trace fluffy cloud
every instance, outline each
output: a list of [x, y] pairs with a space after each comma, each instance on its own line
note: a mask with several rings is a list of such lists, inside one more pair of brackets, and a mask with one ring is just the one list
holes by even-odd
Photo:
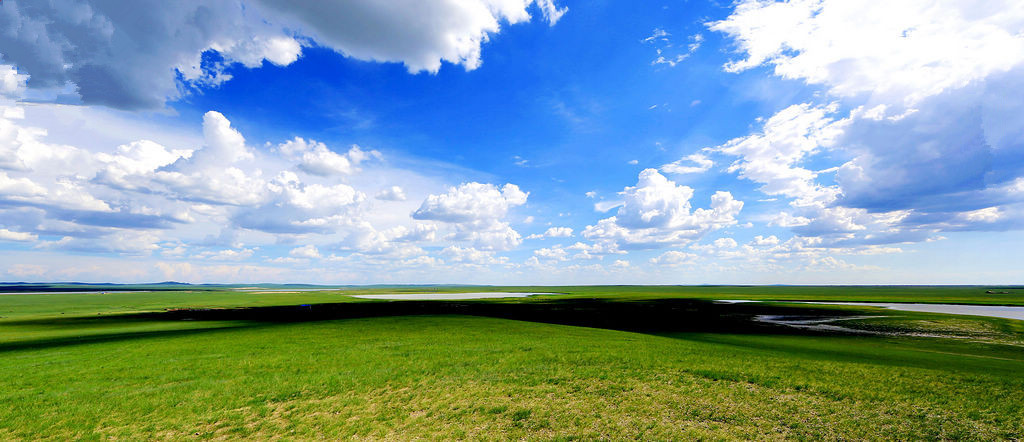
[[[4, 240], [34, 241], [37, 249], [137, 255], [157, 253], [169, 259], [252, 260], [255, 247], [244, 248], [242, 243], [263, 244], [302, 242], [312, 247], [328, 247], [331, 251], [411, 260], [425, 253], [415, 244], [437, 241], [438, 222], [416, 223], [410, 217], [408, 204], [386, 212], [369, 208], [367, 195], [342, 179], [366, 183], [355, 167], [381, 155], [371, 150], [352, 148], [343, 155], [352, 167], [346, 176], [303, 174], [304, 157], [290, 153], [315, 151], [319, 143], [293, 138], [292, 149], [253, 150], [225, 116], [211, 111], [203, 117], [202, 136], [192, 149], [170, 148], [154, 141], [142, 139], [95, 150], [46, 142], [46, 130], [21, 125], [23, 113], [6, 111], [0, 115], [0, 146], [9, 154], [0, 165], [0, 221]], [[460, 233], [483, 235], [508, 235], [511, 239], [491, 240], [504, 243], [518, 241], [518, 234], [497, 220], [491, 228]], [[369, 182], [379, 188], [379, 180], [390, 180], [397, 172], [379, 167]], [[522, 203], [525, 195], [513, 186], [504, 189], [510, 205]], [[398, 173], [409, 183], [422, 183], [406, 170]]]
[[840, 96], [872, 95], [882, 103], [912, 104], [924, 98], [1008, 71], [1024, 62], [1024, 7], [1015, 0], [987, 1], [950, 0], [887, 2], [852, 2], [844, 0], [802, 0], [783, 2], [745, 0], [736, 5], [734, 12], [727, 19], [709, 24], [712, 30], [723, 32], [733, 38], [745, 58], [726, 64], [727, 71], [738, 71], [766, 64], [773, 66], [777, 75], [826, 86], [831, 93]]
[[687, 253], [685, 252], [672, 250], [663, 253], [657, 257], [649, 259], [649, 262], [654, 265], [671, 266], [675, 266], [693, 263], [697, 256], [691, 253]]
[[698, 239], [708, 232], [736, 223], [736, 217], [743, 206], [743, 202], [735, 200], [729, 192], [719, 191], [712, 195], [710, 209], [699, 208], [691, 211], [692, 188], [676, 184], [653, 169], [646, 169], [640, 173], [637, 185], [625, 188], [621, 193], [623, 201], [615, 216], [601, 220], [595, 225], [586, 226], [582, 236], [592, 240], [612, 241], [628, 248], [650, 248], [685, 242]]
[[447, 193], [436, 195], [429, 195], [412, 215], [416, 219], [441, 221], [451, 223], [473, 223], [483, 221], [495, 220], [503, 218], [511, 207], [522, 205], [526, 203], [528, 193], [522, 192], [515, 184], [506, 184], [499, 189], [496, 185], [475, 182], [472, 182], [449, 188]]
[[366, 195], [346, 184], [338, 184], [329, 186], [303, 183], [295, 173], [284, 171], [264, 185], [267, 190], [267, 198], [262, 204], [241, 210], [231, 219], [241, 227], [275, 233], [332, 232], [339, 226], [351, 222], [350, 211], [359, 203], [366, 199]]
[[25, 89], [25, 85], [28, 79], [28, 75], [19, 73], [13, 66], [7, 65], [0, 65], [0, 97], [17, 98], [21, 97]]
[[540, 258], [559, 261], [564, 261], [568, 259], [569, 252], [558, 246], [554, 246], [556, 247], [538, 249], [534, 251], [534, 255]]
[[298, 168], [307, 173], [320, 176], [341, 175], [349, 175], [359, 170], [357, 166], [364, 161], [373, 158], [380, 158], [381, 154], [374, 150], [364, 151], [358, 145], [354, 145], [344, 154], [335, 153], [322, 143], [311, 140], [307, 141], [299, 136], [278, 146], [277, 149], [290, 159], [299, 161]]
[[795, 199], [796, 204], [804, 206], [826, 204], [834, 200], [838, 191], [835, 187], [827, 187], [815, 183], [817, 173], [797, 165], [822, 149], [832, 147], [847, 121], [843, 120], [836, 121], [828, 116], [836, 111], [835, 106], [814, 106], [809, 103], [787, 107], [770, 118], [764, 123], [762, 132], [731, 140], [713, 150], [730, 155], [741, 157], [728, 168], [728, 172], [739, 172], [739, 176], [762, 184], [761, 191], [769, 195], [781, 195]]
[[[513, 24], [530, 20], [529, 5], [536, 4], [547, 21], [553, 25], [566, 11], [549, 0], [400, 1], [383, 3], [369, 0], [316, 2], [300, 5], [280, 0], [228, 0], [211, 3], [195, 0], [169, 2], [154, 0], [137, 1], [128, 9], [122, 3], [105, 0], [73, 0], [59, 3], [7, 0], [0, 7], [0, 53], [23, 74], [30, 75], [29, 88], [76, 92], [83, 102], [127, 109], [158, 108], [182, 95], [179, 77], [189, 85], [213, 85], [230, 79], [224, 68], [234, 62], [253, 69], [265, 61], [282, 66], [297, 61], [304, 45], [317, 44], [361, 60], [404, 63], [411, 72], [438, 72], [443, 61], [461, 65], [472, 70], [481, 64], [481, 45], [499, 32], [501, 22]], [[0, 92], [9, 89], [11, 72], [0, 70]], [[212, 63], [202, 58], [205, 51], [217, 51], [225, 62]]]
[[429, 195], [412, 215], [414, 219], [438, 221], [454, 226], [455, 232], [450, 238], [454, 240], [472, 242], [476, 247], [488, 250], [506, 250], [519, 245], [522, 240], [520, 234], [510, 227], [504, 219], [511, 208], [525, 204], [529, 193], [521, 191], [515, 184], [506, 184], [500, 188], [492, 184], [471, 182], [449, 188], [447, 194]]
[[501, 264], [507, 263], [508, 259], [504, 257], [497, 257], [493, 251], [480, 250], [470, 247], [462, 247], [454, 245], [445, 248], [439, 253], [448, 261], [454, 263], [479, 266]]
[[551, 238], [570, 237], [573, 235], [573, 229], [568, 227], [551, 227], [544, 232], [540, 234], [533, 234], [528, 236], [527, 239]]
[[[776, 75], [821, 86], [838, 102], [821, 105], [807, 103], [791, 106], [768, 118], [761, 132], [729, 141], [713, 151], [738, 157], [729, 170], [758, 183], [765, 194], [788, 198], [793, 210], [778, 214], [771, 223], [792, 228], [798, 235], [815, 236], [834, 246], [912, 242], [935, 238], [935, 233], [947, 230], [1024, 228], [1023, 224], [1002, 217], [998, 222], [969, 213], [1019, 212], [1023, 200], [1008, 190], [1020, 178], [1024, 165], [1024, 98], [1004, 92], [1024, 86], [1024, 9], [1016, 2], [910, 1], [896, 5], [822, 0], [784, 2], [742, 1], [728, 18], [708, 26], [733, 38], [744, 57], [725, 66], [727, 70], [738, 71], [762, 65], [772, 66]], [[814, 171], [807, 164], [819, 163], [822, 151], [841, 162], [823, 171]], [[819, 176], [835, 172], [834, 178]]]

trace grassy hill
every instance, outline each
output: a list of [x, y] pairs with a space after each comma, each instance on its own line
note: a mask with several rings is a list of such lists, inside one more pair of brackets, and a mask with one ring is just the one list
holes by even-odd
[[[807, 297], [807, 292], [786, 293], [787, 288], [700, 288], [668, 289], [544, 288], [573, 294], [531, 299], [418, 303], [357, 300], [340, 293], [291, 293], [183, 292], [0, 296], [0, 439], [73, 438], [416, 438], [613, 438], [1011, 439], [1024, 437], [1024, 329], [1019, 321], [857, 309], [755, 304], [727, 306], [699, 300], [743, 296]], [[863, 327], [888, 333], [875, 335], [821, 333], [753, 323], [751, 317], [766, 314], [865, 316]], [[938, 293], [935, 298], [951, 299], [965, 294]]]

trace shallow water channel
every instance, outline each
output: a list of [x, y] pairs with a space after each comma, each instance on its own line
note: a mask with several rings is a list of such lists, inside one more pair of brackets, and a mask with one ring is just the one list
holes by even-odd
[[[804, 301], [770, 301], [775, 302], [826, 305], [840, 305], [877, 307], [895, 310], [931, 313], [980, 316], [1024, 320], [1024, 306], [963, 305], [955, 304], [896, 303], [850, 302]], [[757, 301], [723, 300], [719, 302], [759, 302]]]

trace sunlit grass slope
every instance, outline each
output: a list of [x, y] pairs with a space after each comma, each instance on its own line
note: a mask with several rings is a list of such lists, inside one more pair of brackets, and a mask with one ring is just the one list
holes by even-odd
[[[158, 438], [409, 438], [748, 439], [1015, 439], [1024, 437], [1024, 351], [1020, 346], [961, 339], [891, 336], [796, 335], [781, 329], [778, 333], [633, 332], [464, 315], [422, 315], [286, 322], [242, 320], [172, 321], [163, 316], [125, 316], [112, 313], [168, 308], [166, 297], [120, 295], [109, 307], [90, 298], [49, 298], [56, 295], [32, 295], [39, 300], [2, 303], [0, 326], [0, 439], [81, 438], [153, 439]], [[341, 296], [336, 294], [258, 296], [215, 292], [207, 300], [228, 305], [228, 298], [240, 305], [272, 304]], [[1002, 324], [1002, 336], [1019, 337], [1021, 328], [1005, 319], [983, 323]], [[943, 324], [941, 315], [912, 315], [913, 320]], [[911, 327], [905, 318], [891, 326]]]

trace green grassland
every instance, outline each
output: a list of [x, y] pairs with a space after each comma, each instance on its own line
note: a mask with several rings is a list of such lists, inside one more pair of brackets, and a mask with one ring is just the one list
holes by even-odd
[[[0, 295], [0, 439], [189, 439], [193, 438], [546, 439], [1021, 439], [1024, 429], [1024, 321], [888, 311], [860, 307], [769, 304], [719, 305], [706, 300], [723, 299], [951, 302], [1024, 305], [1023, 293], [989, 294], [979, 287], [486, 287], [377, 288], [295, 293], [248, 293], [192, 287], [176, 292]], [[356, 293], [428, 291], [540, 291], [560, 294], [533, 298], [451, 302], [370, 301], [347, 296]], [[806, 315], [869, 316], [842, 324], [878, 334], [828, 333], [750, 323], [749, 318], [758, 313]]]

